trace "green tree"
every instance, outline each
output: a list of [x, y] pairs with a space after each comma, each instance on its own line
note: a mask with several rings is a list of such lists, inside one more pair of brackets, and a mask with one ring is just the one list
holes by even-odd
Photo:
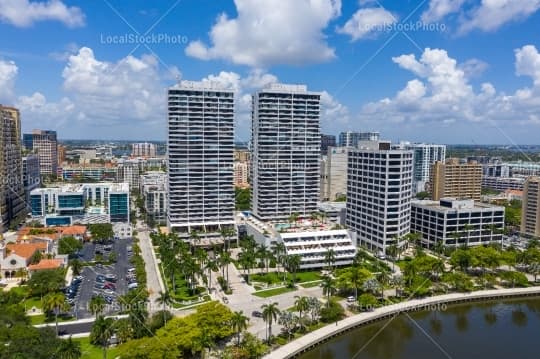
[[97, 223], [95, 224], [90, 224], [88, 228], [91, 234], [91, 237], [93, 241], [98, 242], [102, 242], [107, 241], [113, 238], [114, 236], [114, 232], [111, 223]]
[[279, 303], [275, 302], [273, 303], [265, 304], [261, 307], [262, 309], [262, 315], [263, 319], [267, 324], [268, 328], [267, 333], [267, 341], [269, 344], [272, 336], [272, 324], [276, 321], [278, 317], [281, 312], [279, 308], [278, 309], [278, 304]]
[[327, 307], [330, 303], [330, 298], [337, 290], [336, 286], [336, 282], [331, 276], [325, 275], [322, 280], [321, 285], [323, 292], [323, 296], [324, 294], [327, 298]]
[[233, 313], [231, 320], [231, 324], [233, 328], [233, 329], [236, 333], [237, 339], [237, 346], [240, 346], [240, 341], [241, 333], [248, 328], [249, 318], [244, 315], [242, 311], [237, 311]]
[[329, 271], [333, 272], [335, 263], [336, 261], [336, 256], [335, 251], [331, 248], [327, 250], [324, 257], [325, 264], [326, 264]]
[[72, 340], [71, 336], [66, 340], [62, 340], [59, 347], [58, 346], [57, 354], [54, 358], [65, 359], [79, 359], [82, 355], [81, 347], [79, 343]]
[[110, 339], [114, 333], [114, 319], [110, 318], [106, 318], [102, 316], [99, 316], [94, 323], [91, 330], [90, 339], [91, 343], [101, 345], [103, 352], [103, 359], [107, 359], [107, 350], [109, 343]]
[[49, 312], [53, 312], [55, 316], [55, 321], [56, 333], [58, 336], [58, 316], [62, 310], [67, 309], [67, 305], [65, 297], [62, 293], [48, 293], [42, 300], [42, 306], [44, 311]]
[[377, 298], [372, 294], [370, 293], [363, 293], [358, 299], [358, 303], [362, 311], [371, 311], [377, 306], [378, 302]]
[[90, 313], [94, 315], [96, 319], [103, 313], [106, 306], [106, 304], [105, 299], [101, 296], [94, 296], [89, 300], [89, 305]]
[[62, 237], [58, 242], [58, 250], [59, 254], [63, 254], [72, 255], [74, 254], [81, 249], [82, 249], [82, 244], [79, 240], [72, 236]]
[[[164, 292], [160, 291], [159, 294], [158, 298], [156, 300], [157, 303], [162, 305], [162, 310], [164, 314], [165, 316], [165, 314], [167, 307], [173, 304], [173, 299], [168, 290]], [[164, 324], [166, 324], [166, 318], [164, 317]]]
[[80, 275], [82, 268], [82, 263], [77, 259], [73, 259], [69, 262], [72, 269], [73, 275], [78, 276], [76, 275]]
[[241, 211], [243, 211], [250, 210], [251, 206], [251, 197], [250, 190], [251, 189], [247, 188], [246, 189], [237, 187], [235, 189], [235, 204], [236, 210]]
[[298, 255], [290, 255], [288, 256], [287, 257], [287, 265], [288, 269], [292, 272], [292, 282], [294, 286], [296, 282], [296, 275], [298, 270], [299, 270], [301, 263], [301, 257]]

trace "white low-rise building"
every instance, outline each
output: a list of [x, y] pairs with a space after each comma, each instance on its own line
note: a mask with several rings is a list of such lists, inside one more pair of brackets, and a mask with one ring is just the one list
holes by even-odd
[[422, 234], [422, 243], [430, 248], [438, 242], [442, 241], [445, 246], [480, 245], [501, 242], [504, 228], [504, 207], [486, 204], [467, 199], [463, 200], [457, 200], [453, 198], [446, 198], [439, 201], [412, 201], [411, 232]]
[[262, 244], [268, 247], [272, 247], [277, 243], [284, 243], [287, 256], [299, 255], [301, 259], [300, 269], [309, 269], [322, 268], [328, 265], [325, 258], [329, 250], [333, 250], [335, 259], [334, 266], [343, 266], [352, 264], [357, 252], [355, 241], [348, 230], [344, 229], [339, 225], [326, 220], [320, 219], [315, 220], [309, 219], [301, 219], [294, 223], [282, 222], [263, 222], [250, 215], [243, 217], [243, 223], [246, 227], [247, 233], [253, 236], [257, 243]]

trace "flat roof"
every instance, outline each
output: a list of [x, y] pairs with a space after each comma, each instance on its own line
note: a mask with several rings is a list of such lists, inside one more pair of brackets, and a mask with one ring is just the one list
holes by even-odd
[[[414, 206], [431, 209], [439, 212], [462, 211], [464, 212], [474, 210], [482, 210], [487, 209], [498, 210], [496, 209], [504, 210], [505, 207], [488, 204], [481, 202], [474, 201], [473, 206], [453, 207], [441, 206], [440, 201], [426, 200], [413, 200], [412, 205]], [[449, 199], [442, 199], [448, 201], [452, 201]]]

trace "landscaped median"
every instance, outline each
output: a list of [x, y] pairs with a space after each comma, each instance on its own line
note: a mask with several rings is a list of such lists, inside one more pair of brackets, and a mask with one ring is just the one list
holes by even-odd
[[386, 318], [395, 316], [407, 311], [429, 310], [435, 306], [460, 303], [472, 301], [502, 299], [515, 297], [540, 296], [540, 286], [534, 286], [536, 287], [487, 290], [465, 293], [454, 293], [420, 299], [414, 299], [378, 308], [370, 312], [365, 312], [343, 319], [335, 324], [331, 324], [309, 333], [291, 342], [276, 349], [264, 357], [268, 359], [281, 359], [292, 358], [310, 349], [323, 342], [344, 332], [369, 323]]

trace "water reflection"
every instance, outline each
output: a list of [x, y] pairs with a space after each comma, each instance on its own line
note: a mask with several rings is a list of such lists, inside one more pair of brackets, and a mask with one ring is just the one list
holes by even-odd
[[487, 357], [491, 359], [500, 358], [538, 358], [538, 353], [532, 344], [537, 342], [536, 338], [540, 330], [540, 299], [529, 299], [504, 302], [493, 302], [452, 306], [443, 311], [421, 312], [409, 313], [411, 320], [404, 314], [392, 320], [388, 319], [347, 333], [324, 344], [301, 356], [301, 359], [344, 359], [348, 358], [363, 359], [399, 359], [403, 358], [428, 359], [448, 357], [443, 351], [454, 358], [476, 358]]

